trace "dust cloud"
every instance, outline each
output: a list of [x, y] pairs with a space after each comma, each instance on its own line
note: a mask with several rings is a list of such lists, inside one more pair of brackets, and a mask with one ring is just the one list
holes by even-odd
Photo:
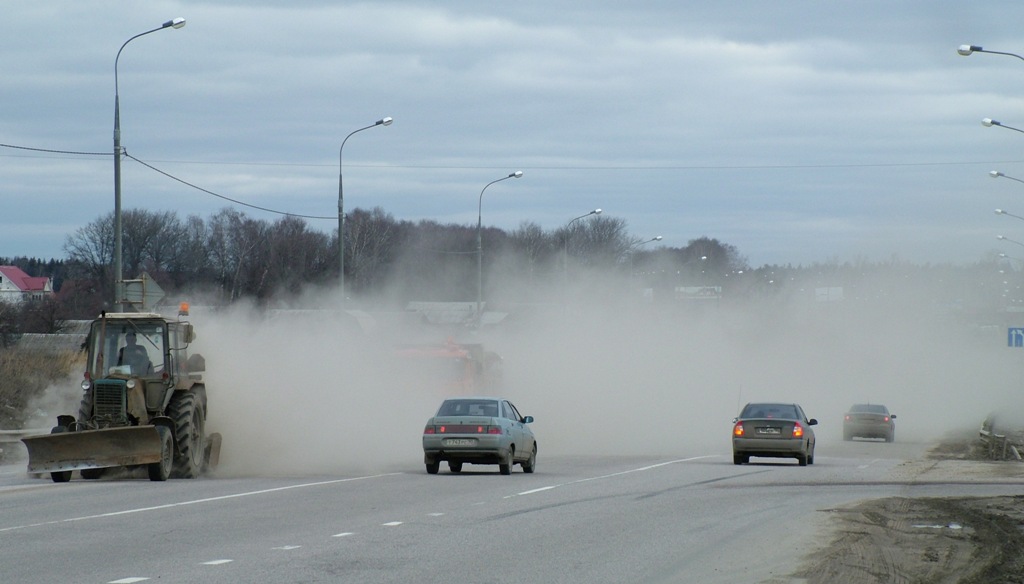
[[504, 384], [499, 392], [516, 404], [522, 414], [534, 416], [541, 466], [546, 454], [687, 456], [730, 453], [731, 420], [748, 401], [789, 401], [801, 404], [808, 416], [817, 419], [818, 454], [827, 454], [828, 443], [842, 441], [842, 415], [853, 402], [884, 403], [897, 417], [896, 440], [922, 442], [978, 427], [989, 413], [1015, 405], [1024, 367], [1024, 353], [1006, 347], [1005, 327], [980, 327], [932, 300], [925, 289], [892, 296], [849, 296], [838, 302], [817, 302], [812, 294], [782, 294], [757, 300], [710, 299], [685, 301], [646, 297], [638, 290], [623, 290], [594, 278], [574, 277], [572, 284], [559, 283], [549, 296], [554, 302], [513, 306], [517, 283], [497, 284], [489, 310], [509, 312], [503, 324], [476, 332], [471, 328], [446, 329], [371, 311], [339, 310], [327, 292], [318, 304], [331, 310], [281, 311], [274, 316], [242, 305], [221, 312], [194, 310], [198, 338], [191, 349], [205, 355], [210, 408], [207, 430], [224, 434], [220, 474], [235, 475], [418, 470], [422, 468], [421, 431], [445, 395], [438, 387], [409, 378], [392, 353], [396, 343], [448, 338], [481, 344], [503, 357]]

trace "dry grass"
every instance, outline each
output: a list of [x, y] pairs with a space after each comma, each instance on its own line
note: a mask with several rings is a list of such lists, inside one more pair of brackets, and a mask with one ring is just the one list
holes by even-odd
[[16, 349], [0, 349], [0, 429], [19, 429], [23, 427], [27, 405], [53, 383], [65, 380], [73, 371], [84, 367], [84, 355], [80, 352], [67, 352], [51, 353], [29, 352]]

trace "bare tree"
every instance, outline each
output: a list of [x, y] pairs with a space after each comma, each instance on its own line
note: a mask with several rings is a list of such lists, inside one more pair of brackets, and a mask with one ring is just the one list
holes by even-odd
[[97, 288], [97, 292], [104, 300], [113, 299], [113, 272], [112, 267], [114, 242], [113, 211], [91, 222], [67, 236], [63, 247], [68, 256], [70, 271], [69, 276], [73, 279], [90, 281]]
[[268, 289], [279, 289], [294, 294], [299, 292], [304, 284], [322, 281], [328, 269], [327, 262], [330, 255], [329, 249], [330, 239], [325, 234], [309, 230], [307, 224], [301, 219], [291, 216], [282, 218], [266, 230], [267, 247], [266, 280], [263, 285]]
[[594, 217], [584, 222], [579, 222], [580, 226], [576, 228], [570, 240], [570, 249], [577, 253], [571, 254], [578, 263], [609, 268], [617, 265], [626, 258], [631, 246], [631, 241], [627, 231], [627, 223], [625, 219], [603, 216]]
[[351, 258], [347, 258], [345, 263], [349, 268], [349, 275], [356, 290], [365, 291], [379, 285], [385, 276], [389, 265], [394, 261], [395, 251], [395, 240], [398, 234], [398, 224], [392, 215], [388, 214], [379, 206], [368, 212], [360, 209], [353, 210], [348, 220], [346, 251], [350, 250]]

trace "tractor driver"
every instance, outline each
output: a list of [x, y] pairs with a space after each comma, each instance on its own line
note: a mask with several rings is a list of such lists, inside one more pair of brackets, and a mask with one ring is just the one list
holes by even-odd
[[133, 374], [144, 374], [149, 373], [152, 365], [145, 348], [137, 343], [136, 333], [132, 330], [125, 334], [126, 345], [119, 350], [118, 359], [118, 365], [129, 365]]

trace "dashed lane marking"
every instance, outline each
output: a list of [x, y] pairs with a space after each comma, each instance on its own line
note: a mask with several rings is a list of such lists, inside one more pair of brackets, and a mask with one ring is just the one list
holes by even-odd
[[534, 494], [569, 485], [610, 478], [640, 472], [651, 470], [673, 464], [688, 462], [714, 457], [717, 455], [703, 455], [689, 458], [673, 460], [619, 472], [576, 480], [565, 483], [545, 486], [511, 495], [506, 496], [505, 498]]
[[149, 507], [125, 510], [93, 515], [55, 520], [30, 524], [0, 528], [0, 533], [36, 527], [111, 517], [169, 509], [183, 506], [227, 500], [237, 498], [278, 492], [301, 488], [336, 484], [399, 475], [403, 473], [386, 473], [381, 474], [307, 483], [298, 484], [255, 491], [245, 492]]

